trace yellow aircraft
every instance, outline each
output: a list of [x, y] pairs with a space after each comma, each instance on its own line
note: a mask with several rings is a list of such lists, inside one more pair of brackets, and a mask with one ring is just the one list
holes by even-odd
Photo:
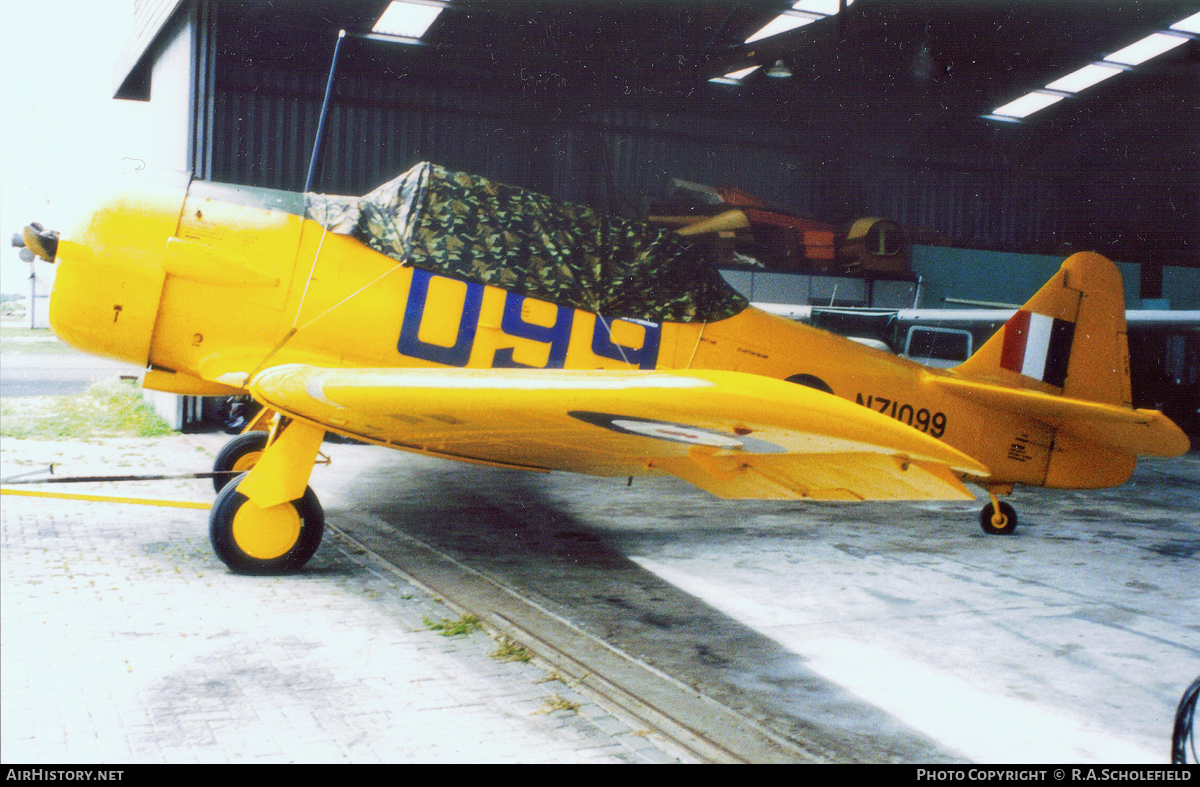
[[217, 458], [215, 469], [247, 473], [223, 484], [209, 516], [215, 552], [235, 572], [262, 573], [296, 570], [311, 558], [321, 540], [325, 516], [307, 482], [326, 431], [401, 450], [500, 467], [624, 477], [670, 474], [723, 498], [846, 500], [972, 500], [964, 481], [980, 485], [992, 498], [979, 517], [986, 533], [1012, 533], [1018, 520], [1011, 506], [998, 500], [1017, 484], [1073, 489], [1120, 485], [1131, 475], [1137, 456], [1176, 456], [1190, 448], [1187, 437], [1160, 412], [1132, 408], [1121, 279], [1113, 263], [1094, 253], [1077, 253], [988, 343], [956, 369], [933, 369], [752, 308], [676, 234], [425, 163], [361, 198], [306, 194], [195, 181], [145, 186], [102, 203], [76, 232], [60, 237], [31, 224], [22, 236], [27, 249], [60, 265], [51, 301], [51, 324], [62, 339], [84, 350], [146, 365], [145, 387], [190, 395], [251, 394], [265, 409]]

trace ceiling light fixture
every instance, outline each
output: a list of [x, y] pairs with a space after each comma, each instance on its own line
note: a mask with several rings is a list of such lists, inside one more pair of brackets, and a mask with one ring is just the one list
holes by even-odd
[[766, 76], [779, 79], [789, 78], [793, 76], [793, 72], [787, 66], [781, 58], [765, 72]]

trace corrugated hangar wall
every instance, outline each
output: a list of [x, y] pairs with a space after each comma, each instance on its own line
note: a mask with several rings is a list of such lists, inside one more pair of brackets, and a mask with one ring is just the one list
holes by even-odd
[[[1180, 183], [1177, 170], [1166, 174], [1175, 181], [1165, 190], [1151, 163], [1139, 179], [1104, 163], [1021, 169], [1005, 166], [1004, 155], [962, 147], [918, 157], [898, 146], [842, 146], [828, 130], [818, 133], [708, 116], [702, 110], [679, 115], [643, 108], [568, 113], [514, 109], [523, 99], [450, 82], [434, 86], [394, 75], [370, 75], [340, 70], [327, 127], [324, 166], [315, 188], [332, 193], [361, 194], [423, 159], [633, 216], [661, 197], [670, 178], [738, 187], [817, 219], [840, 223], [865, 215], [879, 215], [945, 235], [968, 247], [1054, 254], [1065, 241], [1086, 247], [1108, 230], [1154, 235], [1156, 248], [1175, 249], [1198, 246], [1200, 185]], [[212, 70], [211, 156], [202, 169], [214, 180], [298, 190], [303, 186], [318, 119], [328, 63], [288, 68], [276, 52], [248, 58], [244, 48], [231, 55], [217, 45]]]
[[[437, 89], [343, 76], [339, 80], [327, 122], [322, 171], [315, 188], [332, 193], [361, 194], [419, 161], [428, 160], [513, 183], [526, 184], [531, 179], [528, 133], [509, 124], [498, 106], [491, 113], [488, 106], [499, 102], [487, 96], [451, 87]], [[213, 180], [297, 190], [303, 187], [318, 123], [325, 76], [235, 65], [224, 69], [219, 63], [214, 118]]]
[[[881, 215], [909, 225], [932, 228], [963, 243], [993, 248], [1043, 248], [1059, 241], [1070, 221], [1069, 196], [1079, 192], [1065, 177], [930, 165], [863, 150], [819, 150], [790, 134], [701, 117], [665, 116], [646, 111], [602, 111], [568, 122], [543, 124], [533, 128], [515, 121], [506, 98], [453, 85], [431, 86], [340, 74], [327, 124], [324, 163], [317, 189], [342, 193], [363, 193], [422, 159], [545, 191], [556, 197], [627, 213], [645, 210], [644, 200], [661, 199], [671, 178], [738, 187], [822, 220], [841, 221], [860, 215]], [[302, 188], [318, 121], [325, 76], [217, 60], [212, 175], [214, 180], [290, 189]]]

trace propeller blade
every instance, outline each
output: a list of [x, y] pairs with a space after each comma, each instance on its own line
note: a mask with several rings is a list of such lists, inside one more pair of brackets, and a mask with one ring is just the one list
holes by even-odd
[[32, 223], [24, 228], [23, 237], [25, 248], [37, 256], [47, 261], [53, 262], [56, 256], [59, 237], [58, 232], [46, 230], [40, 224]]

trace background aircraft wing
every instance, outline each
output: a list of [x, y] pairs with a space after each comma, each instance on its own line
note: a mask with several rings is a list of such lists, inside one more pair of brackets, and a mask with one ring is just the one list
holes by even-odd
[[721, 497], [769, 499], [972, 499], [958, 475], [986, 476], [987, 469], [963, 453], [896, 420], [815, 389], [744, 373], [708, 371], [587, 371], [508, 369], [333, 369], [288, 364], [259, 373], [250, 386], [255, 398], [280, 412], [376, 442], [450, 458], [536, 470], [560, 470], [610, 476], [671, 474]]

